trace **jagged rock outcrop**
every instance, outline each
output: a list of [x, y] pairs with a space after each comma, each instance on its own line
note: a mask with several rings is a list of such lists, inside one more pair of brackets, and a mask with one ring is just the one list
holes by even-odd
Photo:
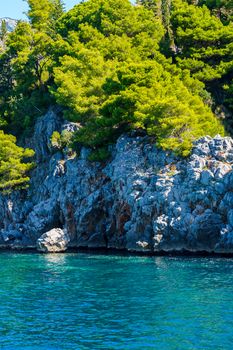
[[98, 247], [124, 249], [138, 251], [152, 252], [182, 250], [233, 253], [233, 140], [229, 137], [204, 137], [195, 143], [192, 154], [188, 159], [180, 159], [172, 154], [156, 148], [148, 136], [138, 136], [134, 133], [121, 136], [112, 150], [112, 158], [104, 164], [88, 162], [89, 150], [83, 148], [79, 156], [74, 158], [60, 152], [54, 153], [49, 141], [54, 130], [62, 130], [64, 126], [69, 129], [69, 124], [59, 119], [54, 111], [50, 110], [44, 117], [38, 120], [32, 142], [37, 153], [37, 168], [32, 172], [31, 183], [28, 190], [14, 193], [8, 197], [0, 197], [0, 215], [1, 235], [0, 246], [36, 246], [41, 236], [55, 228], [67, 231], [70, 247]]

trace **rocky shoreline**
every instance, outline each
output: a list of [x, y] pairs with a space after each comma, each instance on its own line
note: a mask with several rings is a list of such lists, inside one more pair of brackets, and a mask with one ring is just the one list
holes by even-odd
[[123, 249], [109, 248], [99, 248], [77, 247], [67, 247], [65, 251], [47, 252], [38, 251], [37, 246], [19, 246], [11, 245], [13, 246], [5, 245], [0, 245], [0, 253], [15, 254], [43, 254], [45, 255], [50, 254], [54, 254], [58, 255], [63, 254], [77, 254], [100, 255], [106, 255], [128, 257], [146, 257], [150, 258], [157, 257], [180, 258], [215, 258], [226, 258], [233, 259], [233, 253], [221, 253], [202, 251], [187, 251], [189, 250], [159, 251], [154, 252], [152, 251], [139, 251]]
[[195, 143], [191, 156], [187, 159], [180, 159], [173, 154], [156, 148], [149, 137], [133, 133], [121, 136], [115, 146], [111, 148], [112, 158], [105, 164], [88, 162], [89, 149], [82, 148], [79, 157], [71, 157], [64, 152], [52, 150], [50, 141], [53, 131], [75, 130], [75, 124], [64, 122], [52, 108], [48, 113], [37, 121], [34, 134], [29, 143], [35, 149], [37, 166], [32, 172], [29, 190], [15, 192], [8, 196], [0, 196], [0, 248], [19, 249], [34, 247], [43, 252], [59, 252], [70, 248], [105, 249], [113, 249], [146, 254], [175, 253], [183, 254], [205, 252], [209, 254], [233, 254], [233, 140], [229, 137], [204, 137]]

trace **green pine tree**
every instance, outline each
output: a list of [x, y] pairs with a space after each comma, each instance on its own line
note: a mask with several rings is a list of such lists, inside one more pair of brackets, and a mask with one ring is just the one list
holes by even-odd
[[0, 30], [0, 37], [1, 41], [5, 42], [7, 34], [8, 30], [7, 32], [7, 25], [5, 20], [2, 20]]
[[0, 129], [0, 191], [6, 191], [8, 192], [14, 189], [21, 189], [27, 187], [29, 181], [28, 172], [34, 167], [33, 163], [23, 161], [32, 157], [34, 153], [31, 149], [24, 149], [16, 145], [16, 141], [15, 137], [11, 135], [7, 135]]
[[28, 0], [29, 10], [27, 14], [33, 28], [44, 31], [46, 30], [49, 31], [52, 29], [54, 29], [54, 25], [58, 18], [61, 17], [64, 12], [64, 2], [61, 0]]

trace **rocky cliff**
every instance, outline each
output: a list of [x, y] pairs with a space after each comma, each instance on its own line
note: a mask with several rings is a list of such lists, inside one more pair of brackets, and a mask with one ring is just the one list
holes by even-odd
[[54, 152], [51, 147], [50, 139], [54, 130], [60, 131], [65, 129], [74, 130], [76, 126], [71, 123], [66, 123], [51, 109], [46, 115], [37, 121], [34, 134], [30, 142], [36, 153], [37, 167], [32, 171], [30, 187], [27, 191], [17, 191], [9, 196], [0, 196], [0, 223], [1, 235], [0, 242], [2, 247], [36, 247], [42, 251], [61, 251], [69, 247], [112, 248], [151, 252], [166, 251], [199, 251], [233, 253], [233, 140], [229, 137], [222, 138], [218, 135], [213, 139], [207, 136], [196, 142], [191, 156], [186, 160], [177, 158], [172, 154], [156, 148], [148, 136], [138, 136], [134, 133], [121, 136], [112, 150], [112, 157], [106, 164], [88, 162], [89, 149], [83, 148], [78, 157], [73, 158], [61, 152]]

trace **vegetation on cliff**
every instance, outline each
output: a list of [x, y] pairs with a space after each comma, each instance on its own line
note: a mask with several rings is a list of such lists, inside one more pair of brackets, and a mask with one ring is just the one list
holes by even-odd
[[144, 130], [152, 137], [157, 145], [185, 156], [189, 154], [194, 140], [206, 134], [212, 135], [224, 133], [223, 126], [215, 114], [227, 116], [225, 126], [231, 131], [231, 117], [233, 110], [233, 29], [231, 0], [212, 1], [204, 0], [139, 0], [135, 6], [128, 0], [88, 0], [77, 5], [66, 14], [61, 0], [28, 0], [29, 9], [28, 14], [29, 22], [19, 22], [14, 32], [4, 37], [6, 49], [0, 54], [0, 125], [5, 132], [21, 135], [30, 135], [35, 119], [44, 113], [50, 104], [60, 104], [66, 118], [79, 123], [81, 127], [75, 134], [72, 143], [80, 143], [90, 147], [98, 154], [108, 154], [106, 149], [122, 132], [134, 129]]
[[9, 191], [12, 189], [21, 188], [25, 188], [29, 180], [27, 175], [28, 171], [32, 169], [34, 163], [26, 162], [25, 164], [25, 159], [33, 157], [34, 152], [29, 149], [24, 149], [16, 145], [16, 138], [12, 135], [5, 135], [1, 129], [0, 131], [0, 190]]

